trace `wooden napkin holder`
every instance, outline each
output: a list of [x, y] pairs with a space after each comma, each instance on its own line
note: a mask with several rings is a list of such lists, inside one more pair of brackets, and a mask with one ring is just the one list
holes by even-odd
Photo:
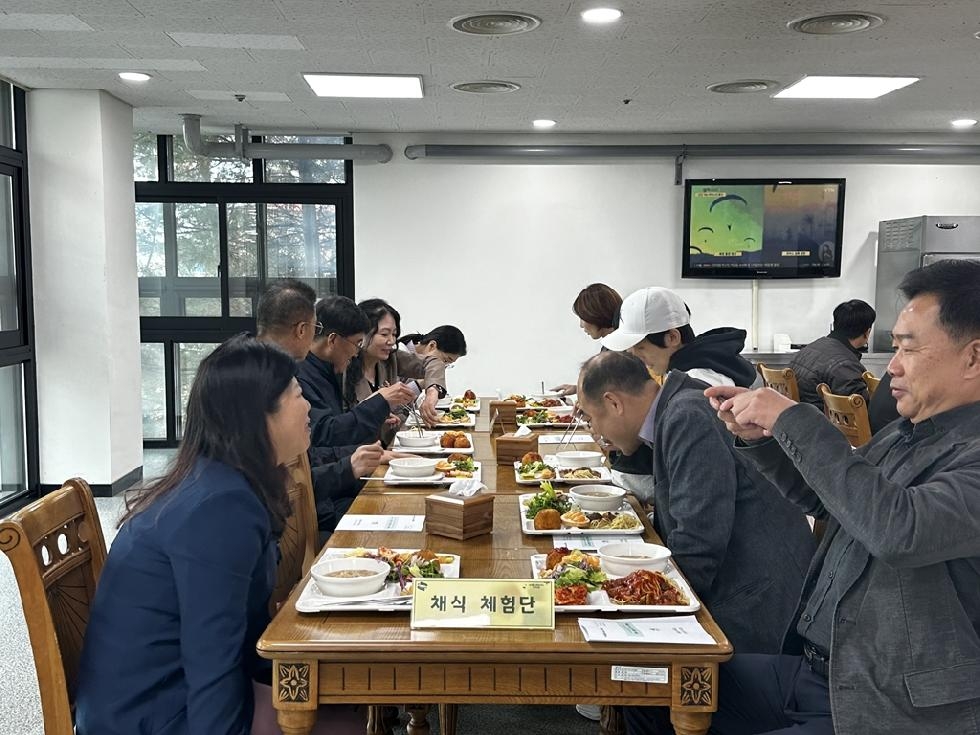
[[470, 497], [451, 496], [446, 492], [426, 496], [425, 501], [425, 525], [427, 533], [439, 535], [458, 540], [463, 540], [492, 532], [493, 524], [493, 507], [494, 493], [479, 493]]
[[491, 420], [490, 431], [491, 435], [515, 430], [517, 427], [516, 415], [517, 417], [517, 403], [513, 401], [494, 400], [489, 403], [489, 415]]
[[518, 437], [511, 433], [500, 435], [494, 439], [497, 464], [502, 466], [507, 465], [513, 465], [514, 461], [519, 461], [527, 452], [539, 452], [538, 435], [533, 433], [529, 435]]

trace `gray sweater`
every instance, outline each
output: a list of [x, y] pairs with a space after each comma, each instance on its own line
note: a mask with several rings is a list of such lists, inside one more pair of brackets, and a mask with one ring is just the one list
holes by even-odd
[[656, 406], [653, 458], [655, 527], [689, 581], [738, 652], [779, 652], [784, 629], [790, 622], [815, 543], [803, 513], [781, 497], [777, 490], [746, 461], [738, 457], [727, 433], [702, 393], [706, 385], [678, 371], [670, 372]]
[[[959, 407], [914, 425], [906, 420], [894, 422], [857, 450], [815, 409], [802, 403], [784, 412], [773, 427], [774, 439], [739, 450], [754, 461], [787, 497], [806, 511], [829, 520], [825, 536], [809, 570], [797, 616], [809, 614], [816, 595], [826, 597], [827, 625], [814, 618], [812, 630], [830, 628], [830, 697], [835, 730], [838, 735], [864, 735], [868, 733], [953, 733], [967, 735], [980, 733], [980, 419], [980, 402]], [[785, 651], [799, 652], [798, 624], [810, 636], [806, 621], [793, 621]]]

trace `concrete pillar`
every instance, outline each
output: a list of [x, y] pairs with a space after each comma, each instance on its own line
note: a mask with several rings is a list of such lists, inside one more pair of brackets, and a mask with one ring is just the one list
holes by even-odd
[[136, 261], [132, 151], [132, 108], [103, 91], [39, 90], [27, 94], [28, 149], [39, 414], [40, 479], [42, 486], [59, 485], [68, 477], [79, 476], [91, 483], [98, 494], [116, 493], [142, 476], [142, 439], [139, 316]]

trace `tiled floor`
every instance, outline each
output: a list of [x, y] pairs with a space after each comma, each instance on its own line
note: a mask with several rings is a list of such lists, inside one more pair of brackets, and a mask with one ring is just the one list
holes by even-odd
[[[0, 564], [0, 656], [4, 662], [0, 676], [0, 735], [44, 735], [35, 672], [18, 590], [10, 565], [4, 556]], [[461, 708], [458, 730], [459, 734], [503, 735], [515, 732], [534, 733], [561, 733], [565, 735], [596, 735], [599, 725], [578, 716], [571, 707], [465, 706]], [[123, 508], [123, 496], [95, 499], [106, 540], [109, 545], [115, 534], [115, 523]], [[173, 450], [147, 450], [144, 456], [144, 475], [147, 480], [160, 475], [173, 455]], [[430, 717], [434, 735], [438, 735], [438, 723], [434, 713]], [[395, 733], [404, 734], [404, 728], [398, 728]]]

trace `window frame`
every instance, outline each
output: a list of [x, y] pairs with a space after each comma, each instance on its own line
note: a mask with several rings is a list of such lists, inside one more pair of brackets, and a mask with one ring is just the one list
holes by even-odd
[[17, 271], [18, 329], [0, 332], [0, 367], [22, 365], [24, 426], [25, 474], [26, 486], [23, 491], [0, 500], [0, 515], [36, 498], [40, 488], [39, 457], [39, 427], [34, 318], [28, 175], [26, 97], [24, 90], [12, 84], [14, 135], [14, 149], [0, 144], [0, 169], [5, 174], [13, 170], [14, 182], [12, 189], [13, 209], [14, 261]]
[[[237, 333], [255, 331], [255, 317], [230, 316], [230, 282], [228, 272], [227, 205], [232, 204], [315, 204], [336, 206], [336, 238], [337, 294], [354, 297], [353, 161], [344, 160], [345, 183], [265, 183], [264, 178], [264, 159], [252, 159], [252, 183], [171, 181], [172, 135], [156, 135], [158, 181], [134, 181], [136, 203], [204, 203], [218, 205], [219, 239], [219, 273], [222, 316], [140, 316], [140, 343], [164, 343], [164, 353], [167, 438], [163, 439], [144, 439], [144, 448], [177, 446], [176, 345], [183, 342], [220, 342]], [[262, 142], [261, 136], [252, 136], [252, 142]], [[351, 138], [344, 136], [344, 143], [352, 143]], [[260, 267], [260, 280], [266, 277]]]

